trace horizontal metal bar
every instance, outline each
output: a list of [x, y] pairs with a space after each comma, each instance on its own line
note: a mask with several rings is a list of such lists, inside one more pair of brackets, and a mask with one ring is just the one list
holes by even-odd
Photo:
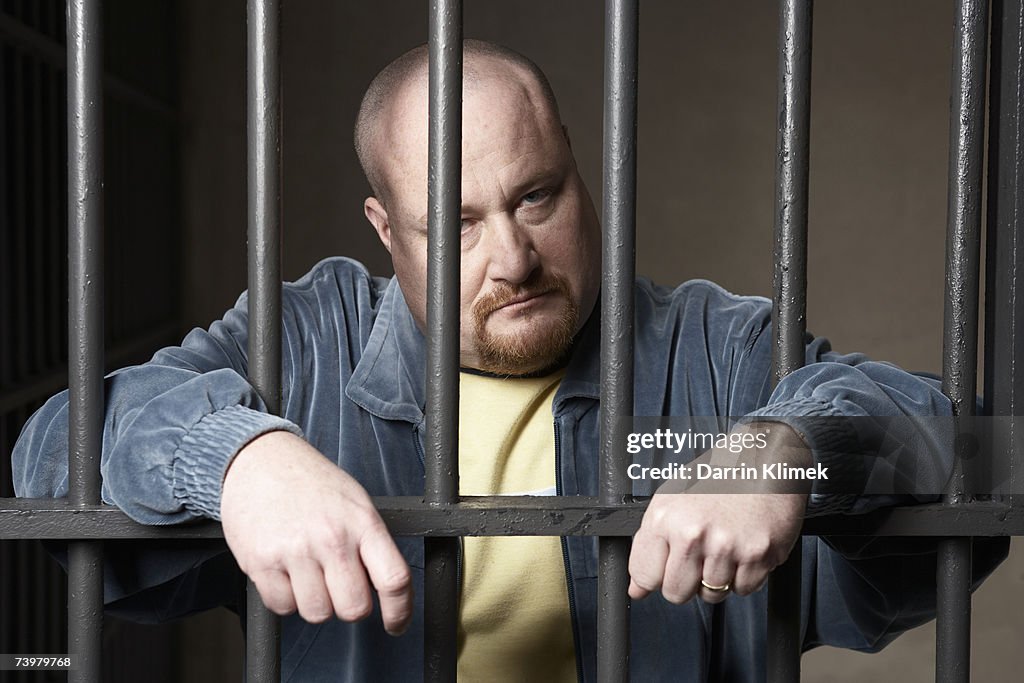
[[[430, 505], [417, 497], [375, 497], [377, 508], [392, 534], [399, 536], [630, 536], [638, 529], [647, 501], [608, 506], [598, 505], [598, 498], [581, 496], [519, 497], [465, 497], [462, 502], [449, 506]], [[170, 526], [146, 526], [133, 521], [117, 508], [110, 506], [71, 507], [65, 499], [26, 499], [0, 498], [0, 540], [25, 539], [206, 539], [222, 537], [220, 525], [212, 522]], [[986, 502], [953, 507], [937, 504], [894, 508], [863, 515], [830, 515], [806, 520], [802, 532], [806, 535], [864, 536], [1024, 536], [1024, 507]]]

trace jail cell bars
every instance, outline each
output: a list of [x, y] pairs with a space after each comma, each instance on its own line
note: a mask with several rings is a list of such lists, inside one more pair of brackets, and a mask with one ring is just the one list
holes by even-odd
[[[454, 681], [457, 602], [453, 555], [460, 535], [561, 535], [576, 533], [600, 536], [599, 680], [628, 681], [629, 642], [626, 573], [630, 536], [637, 528], [645, 506], [630, 499], [623, 466], [614, 452], [614, 418], [632, 412], [632, 310], [635, 230], [638, 3], [634, 0], [608, 0], [606, 8], [605, 219], [603, 295], [601, 479], [598, 497], [496, 498], [459, 503], [457, 456], [457, 401], [461, 87], [462, 5], [459, 0], [433, 0], [430, 9], [429, 333], [427, 491], [424, 499], [378, 498], [376, 503], [393, 534], [427, 536], [425, 679]], [[101, 233], [103, 222], [98, 2], [71, 0], [68, 13], [70, 333], [75, 355], [70, 364], [72, 392], [71, 493], [67, 501], [4, 501], [0, 511], [0, 538], [63, 538], [72, 540], [68, 645], [82, 663], [71, 680], [98, 680], [102, 538], [218, 538], [217, 524], [178, 529], [143, 527], [98, 504], [98, 439], [102, 401]], [[957, 5], [951, 134], [944, 389], [960, 414], [969, 414], [973, 393], [977, 318], [985, 63], [990, 8], [984, 0], [961, 0]], [[276, 0], [249, 0], [249, 197], [252, 382], [274, 410], [280, 401], [280, 91], [278, 67], [280, 9]], [[1019, 358], [1020, 337], [994, 341], [993, 324], [1016, 320], [1022, 167], [1020, 87], [1024, 0], [993, 1], [990, 155], [989, 244], [988, 334], [993, 353], [987, 368], [986, 398], [992, 411], [1013, 414], [1024, 383], [1018, 373], [994, 380], [998, 358]], [[805, 308], [811, 21], [811, 0], [782, 0], [780, 7], [779, 105], [775, 269], [776, 380], [802, 363]], [[958, 681], [969, 678], [969, 552], [971, 535], [1024, 535], [1024, 512], [1012, 505], [971, 502], [954, 485], [944, 504], [901, 509], [862, 518], [824, 518], [806, 522], [803, 533], [957, 536], [941, 543], [937, 680]], [[771, 582], [768, 676], [773, 681], [799, 680], [799, 556]], [[278, 628], [252, 591], [249, 603], [248, 676], [256, 682], [278, 678]]]
[[[0, 318], [4, 338], [0, 345], [0, 453], [0, 498], [14, 496], [9, 455], [21, 427], [42, 401], [67, 385], [68, 289], [67, 271], [66, 30], [65, 0], [4, 1], [0, 3], [0, 209]], [[122, 3], [104, 15], [112, 45], [103, 74], [107, 206], [105, 241], [107, 306], [104, 324], [107, 339], [106, 366], [110, 368], [143, 362], [154, 349], [180, 340], [178, 321], [179, 282], [176, 181], [172, 159], [177, 149], [174, 97], [173, 46], [165, 30], [173, 3], [159, 0], [141, 6]], [[67, 581], [65, 573], [37, 542], [24, 537], [0, 543], [0, 652], [67, 652]], [[145, 647], [147, 664], [169, 661], [172, 648], [167, 636], [174, 626], [148, 627], [118, 622], [104, 643], [104, 679], [113, 683], [137, 679]], [[54, 672], [0, 672], [0, 681], [42, 681], [64, 676]], [[144, 291], [132, 286], [146, 273], [155, 281]], [[136, 256], [147, 251], [167, 255], [156, 263]], [[140, 59], [134, 41], [147, 40], [146, 56]]]

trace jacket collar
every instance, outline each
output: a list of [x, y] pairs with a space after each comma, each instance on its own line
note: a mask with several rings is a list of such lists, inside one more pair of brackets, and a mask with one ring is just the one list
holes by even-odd
[[[346, 396], [372, 414], [383, 419], [402, 420], [417, 424], [423, 420], [425, 408], [426, 341], [416, 324], [396, 279], [393, 277], [385, 290], [368, 339], [345, 390]], [[559, 413], [565, 401], [572, 398], [598, 399], [600, 391], [600, 306], [596, 306], [594, 312], [581, 330], [575, 343], [565, 376], [555, 398], [555, 413]]]

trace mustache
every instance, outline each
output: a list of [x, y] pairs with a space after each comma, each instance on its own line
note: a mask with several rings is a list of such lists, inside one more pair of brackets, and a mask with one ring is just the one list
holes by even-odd
[[571, 297], [568, 282], [564, 278], [557, 276], [541, 276], [534, 281], [530, 281], [519, 286], [514, 286], [503, 283], [497, 285], [474, 305], [474, 313], [477, 320], [482, 320], [497, 310], [512, 303], [552, 292], [558, 292], [567, 298]]

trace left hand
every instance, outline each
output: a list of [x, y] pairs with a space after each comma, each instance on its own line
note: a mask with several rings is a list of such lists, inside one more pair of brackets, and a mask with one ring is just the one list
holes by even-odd
[[[673, 480], [661, 486], [649, 505], [633, 541], [629, 565], [631, 598], [639, 599], [659, 589], [666, 600], [680, 605], [698, 595], [708, 603], [720, 603], [731, 592], [745, 596], [760, 589], [773, 569], [784, 562], [800, 535], [810, 484], [800, 493], [774, 493], [770, 482], [758, 482], [755, 493], [700, 493], [700, 483], [687, 486]], [[742, 455], [747, 463], [784, 462], [797, 466], [808, 466], [812, 456], [800, 436], [785, 424], [771, 424], [768, 446], [753, 459], [749, 452]], [[734, 453], [710, 451], [696, 461], [733, 464], [738, 458]], [[765, 430], [765, 424], [739, 428]], [[722, 482], [716, 482], [718, 491], [722, 491]], [[722, 587], [711, 591], [705, 586]]]

